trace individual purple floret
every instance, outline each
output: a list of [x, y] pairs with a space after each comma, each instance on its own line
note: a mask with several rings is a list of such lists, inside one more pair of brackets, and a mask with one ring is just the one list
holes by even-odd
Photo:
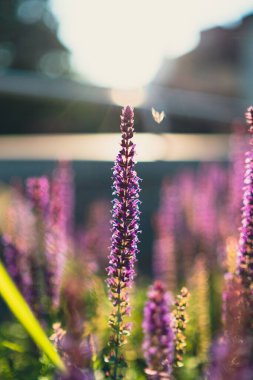
[[109, 265], [107, 269], [108, 277], [107, 283], [109, 290], [109, 297], [113, 305], [113, 309], [109, 323], [112, 328], [113, 333], [110, 339], [110, 347], [109, 362], [113, 359], [111, 378], [116, 379], [121, 378], [118, 374], [118, 365], [120, 360], [119, 353], [119, 348], [123, 343], [129, 329], [129, 325], [124, 323], [124, 316], [129, 315], [129, 299], [128, 294], [133, 282], [135, 275], [134, 265], [136, 260], [139, 226], [139, 193], [140, 189], [139, 184], [139, 179], [134, 169], [135, 163], [134, 158], [135, 150], [135, 146], [132, 140], [134, 132], [134, 114], [133, 110], [130, 106], [126, 106], [122, 111], [120, 128], [122, 133], [121, 149], [116, 159], [113, 170], [113, 194], [115, 197], [113, 201], [112, 218], [112, 229], [111, 250], [109, 256]]
[[170, 310], [172, 302], [170, 293], [166, 291], [164, 286], [160, 281], [156, 281], [149, 291], [148, 296], [148, 300], [144, 309], [144, 319], [143, 323], [144, 337], [143, 350], [145, 359], [148, 366], [146, 372], [149, 378], [154, 380], [165, 379], [171, 379], [172, 366], [174, 357], [174, 341], [173, 318], [172, 314]]
[[[242, 279], [243, 284], [249, 289], [253, 290], [253, 247], [252, 243], [253, 239], [253, 151], [251, 150], [246, 153], [245, 163], [244, 186], [243, 200], [242, 217], [242, 224], [240, 233], [239, 248], [239, 274]], [[249, 131], [252, 135], [253, 131], [253, 107], [249, 107], [246, 114], [246, 118], [247, 122], [250, 126]], [[253, 138], [250, 143], [253, 144]]]

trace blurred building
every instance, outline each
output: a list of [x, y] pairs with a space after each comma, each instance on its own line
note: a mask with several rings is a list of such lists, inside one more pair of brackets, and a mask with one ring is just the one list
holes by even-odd
[[[164, 86], [174, 93], [178, 102], [178, 107], [171, 111], [172, 124], [176, 130], [186, 132], [191, 131], [204, 132], [208, 131], [225, 132], [229, 131], [229, 123], [244, 113], [245, 107], [252, 103], [253, 95], [253, 74], [252, 70], [253, 58], [253, 15], [249, 15], [237, 23], [226, 27], [217, 27], [202, 31], [200, 35], [200, 42], [194, 50], [173, 61], [165, 61], [155, 80], [156, 85]], [[181, 114], [178, 108], [182, 109]]]
[[[47, 7], [47, 1], [20, 1], [12, 0], [8, 2], [1, 2], [0, 14], [4, 20], [0, 27], [4, 33], [0, 33], [0, 92], [1, 134], [107, 132], [116, 132], [118, 128], [118, 108], [113, 99], [110, 89], [96, 87], [73, 79], [68, 62], [68, 51], [57, 39], [57, 25]], [[192, 51], [174, 60], [165, 60], [154, 81], [146, 89], [145, 101], [136, 109], [136, 128], [138, 132], [149, 132], [155, 129], [150, 110], [152, 106], [166, 112], [166, 117], [160, 126], [156, 125], [156, 132], [210, 133], [214, 132], [225, 133], [230, 131], [231, 123], [244, 113], [245, 108], [252, 102], [253, 80], [252, 64], [253, 60], [253, 15], [249, 15], [236, 24], [225, 27], [216, 27], [202, 32], [199, 45]], [[29, 4], [37, 4], [37, 8], [30, 9]]]

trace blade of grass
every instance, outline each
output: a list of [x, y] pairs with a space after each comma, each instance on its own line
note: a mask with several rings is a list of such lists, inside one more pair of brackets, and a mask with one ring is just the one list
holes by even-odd
[[62, 360], [49, 340], [41, 327], [39, 323], [21, 294], [12, 280], [1, 262], [0, 263], [0, 293], [12, 312], [24, 327], [37, 345], [49, 358], [56, 367], [62, 371], [66, 372], [65, 366]]
[[15, 351], [21, 353], [25, 352], [24, 348], [21, 345], [8, 341], [5, 340], [1, 342], [0, 343], [2, 346], [7, 348], [13, 351]]

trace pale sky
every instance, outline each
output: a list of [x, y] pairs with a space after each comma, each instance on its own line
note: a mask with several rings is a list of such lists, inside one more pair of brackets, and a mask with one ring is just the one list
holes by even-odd
[[143, 86], [149, 83], [157, 73], [164, 57], [175, 57], [185, 53], [190, 50], [198, 43], [200, 30], [217, 25], [225, 25], [232, 22], [237, 22], [240, 18], [253, 10], [253, 0], [124, 0], [51, 0], [52, 10], [59, 22], [59, 35], [64, 44], [69, 48], [72, 54], [72, 64], [75, 70], [82, 76], [97, 85], [115, 88], [134, 88]]

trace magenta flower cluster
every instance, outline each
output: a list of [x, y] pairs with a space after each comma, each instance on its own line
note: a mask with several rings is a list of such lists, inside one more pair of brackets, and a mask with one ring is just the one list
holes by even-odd
[[150, 289], [147, 302], [144, 309], [144, 319], [143, 323], [144, 337], [143, 350], [145, 359], [148, 366], [146, 372], [149, 376], [150, 379], [170, 379], [174, 357], [174, 340], [173, 317], [171, 311], [170, 312], [172, 302], [170, 294], [165, 288], [162, 282], [156, 281]]

